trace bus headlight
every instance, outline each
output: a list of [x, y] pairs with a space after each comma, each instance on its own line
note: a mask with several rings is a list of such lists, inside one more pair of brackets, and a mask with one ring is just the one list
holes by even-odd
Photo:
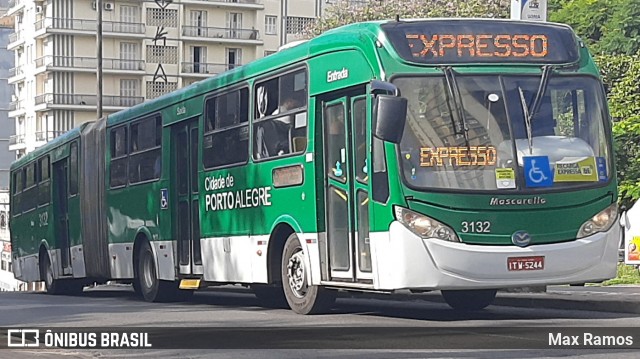
[[453, 229], [446, 225], [434, 219], [417, 213], [403, 207], [395, 206], [394, 209], [396, 219], [412, 232], [423, 238], [435, 238], [453, 242], [460, 242], [460, 241]]
[[586, 237], [594, 234], [600, 232], [604, 232], [610, 229], [611, 227], [616, 221], [618, 213], [618, 208], [616, 202], [602, 211], [595, 215], [590, 219], [583, 223], [578, 232], [577, 237], [578, 239]]

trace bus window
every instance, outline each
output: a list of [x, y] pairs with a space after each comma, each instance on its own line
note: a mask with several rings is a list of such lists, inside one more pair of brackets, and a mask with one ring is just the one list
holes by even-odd
[[110, 185], [112, 188], [126, 185], [127, 179], [127, 126], [122, 126], [111, 130], [111, 139], [110, 137], [111, 146], [110, 181]]
[[364, 98], [358, 99], [353, 102], [353, 108], [355, 144], [356, 151], [355, 155], [356, 177], [359, 181], [366, 182], [368, 181], [367, 165], [366, 158], [367, 153], [366, 132], [366, 101]]
[[248, 158], [248, 139], [249, 135], [248, 120], [249, 113], [248, 98], [248, 88], [243, 88], [208, 99], [205, 106], [205, 131], [203, 145], [203, 163], [205, 168], [210, 168], [245, 163]]
[[38, 166], [40, 182], [39, 181], [38, 200], [38, 204], [41, 205], [48, 204], [50, 196], [50, 184], [49, 156], [45, 156], [38, 161], [39, 165]]
[[307, 87], [306, 70], [300, 70], [257, 84], [256, 89], [254, 136], [254, 159], [262, 159], [294, 153], [303, 152], [306, 148], [306, 137], [307, 115], [306, 109]]
[[37, 197], [34, 192], [37, 191], [36, 183], [36, 178], [35, 167], [36, 163], [34, 162], [26, 166], [25, 171], [25, 189], [26, 195], [23, 199], [23, 210], [26, 211], [36, 208]]
[[70, 151], [69, 176], [69, 195], [72, 196], [78, 194], [78, 146], [76, 141], [71, 144]]
[[159, 115], [144, 119], [132, 124], [130, 128], [131, 134], [131, 145], [128, 165], [129, 183], [133, 184], [160, 178], [161, 166], [161, 118]]

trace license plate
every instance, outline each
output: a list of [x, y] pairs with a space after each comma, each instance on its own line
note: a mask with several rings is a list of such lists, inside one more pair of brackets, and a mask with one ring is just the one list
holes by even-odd
[[182, 279], [179, 288], [182, 289], [198, 289], [200, 285], [200, 279]]
[[507, 260], [507, 266], [509, 271], [521, 271], [540, 270], [544, 270], [544, 256], [530, 256], [528, 257], [509, 257]]

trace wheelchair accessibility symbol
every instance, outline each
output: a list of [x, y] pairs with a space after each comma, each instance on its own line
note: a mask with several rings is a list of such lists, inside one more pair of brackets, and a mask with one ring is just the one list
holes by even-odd
[[530, 157], [524, 157], [524, 170], [526, 186], [529, 187], [549, 187], [553, 185], [553, 173], [547, 156], [532, 156]]
[[161, 197], [160, 201], [161, 209], [167, 209], [168, 207], [168, 189], [161, 189]]

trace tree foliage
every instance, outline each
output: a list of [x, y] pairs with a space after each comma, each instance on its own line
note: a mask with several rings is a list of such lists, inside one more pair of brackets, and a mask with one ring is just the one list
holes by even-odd
[[396, 17], [405, 18], [450, 17], [477, 17], [500, 18], [508, 17], [510, 0], [372, 0], [355, 2], [346, 0], [340, 0], [333, 6], [328, 8], [322, 16], [310, 27], [306, 31], [307, 36], [316, 36], [323, 32], [336, 27], [356, 22], [387, 19], [392, 19]]
[[608, 88], [608, 99], [611, 115], [614, 121], [613, 129], [617, 168], [621, 201], [626, 204], [633, 200], [640, 198], [640, 55], [600, 55], [596, 59], [602, 69], [604, 81]]
[[565, 23], [571, 25], [587, 44], [594, 53], [621, 54], [633, 55], [640, 50], [640, 0], [551, 0], [549, 8], [554, 10], [549, 12], [550, 21]]
[[549, 0], [549, 17], [551, 21], [567, 23], [573, 27], [576, 32], [587, 44], [592, 52], [597, 54], [596, 61], [599, 65], [607, 93], [608, 101], [612, 118], [617, 172], [621, 202], [627, 204], [631, 201], [640, 198], [640, 0]]

